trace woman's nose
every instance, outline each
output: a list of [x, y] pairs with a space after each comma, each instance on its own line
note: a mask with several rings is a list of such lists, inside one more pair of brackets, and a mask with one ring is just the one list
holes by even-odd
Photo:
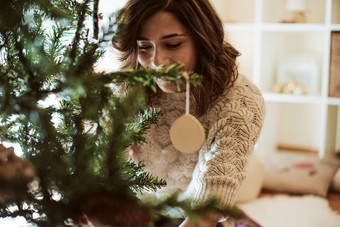
[[162, 67], [166, 67], [170, 65], [171, 64], [171, 60], [168, 55], [167, 57], [166, 51], [163, 50], [159, 48], [155, 48], [154, 53], [153, 59], [152, 62], [152, 68], [156, 69], [157, 68]]

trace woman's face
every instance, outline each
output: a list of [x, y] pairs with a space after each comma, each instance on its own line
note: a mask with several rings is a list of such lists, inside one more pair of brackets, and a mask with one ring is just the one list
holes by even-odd
[[[141, 28], [141, 30], [137, 42], [137, 51], [138, 61], [143, 67], [155, 69], [161, 67], [165, 68], [173, 64], [184, 64], [183, 70], [188, 71], [194, 70], [196, 63], [196, 54], [194, 42], [187, 30], [172, 14], [164, 11], [162, 11], [155, 14], [145, 21]], [[177, 91], [176, 86], [165, 79], [158, 79], [157, 82], [158, 86], [165, 92], [172, 93]]]

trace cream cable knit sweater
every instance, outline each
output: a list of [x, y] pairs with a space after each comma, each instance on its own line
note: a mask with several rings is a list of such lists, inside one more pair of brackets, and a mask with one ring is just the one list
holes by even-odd
[[172, 94], [161, 93], [153, 102], [153, 106], [160, 107], [163, 115], [158, 124], [151, 127], [147, 132], [146, 143], [135, 149], [133, 156], [134, 161], [144, 161], [147, 171], [167, 181], [167, 187], [160, 190], [172, 193], [176, 191], [184, 192], [184, 195], [199, 200], [215, 197], [220, 198], [220, 206], [232, 205], [235, 201], [238, 189], [246, 175], [245, 168], [249, 154], [253, 151], [254, 146], [260, 134], [264, 118], [265, 111], [263, 98], [258, 88], [245, 77], [240, 75], [236, 81], [233, 87], [223, 93], [217, 100], [212, 103], [207, 111], [199, 120], [202, 124], [206, 133], [206, 140], [199, 153], [191, 155], [181, 153], [173, 147], [169, 137], [169, 129], [173, 122], [180, 116], [185, 113], [185, 92]]

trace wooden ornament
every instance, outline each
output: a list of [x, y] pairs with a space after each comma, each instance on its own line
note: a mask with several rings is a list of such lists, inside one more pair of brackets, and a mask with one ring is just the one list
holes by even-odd
[[183, 76], [186, 80], [186, 110], [185, 114], [181, 116], [177, 119], [175, 121], [172, 125], [170, 129], [170, 138], [174, 147], [178, 150], [183, 153], [189, 154], [193, 154], [199, 151], [203, 144], [205, 140], [205, 133], [204, 129], [202, 125], [193, 115], [189, 114], [190, 92], [189, 75], [185, 72]]
[[191, 114], [184, 114], [176, 120], [173, 124], [170, 129], [170, 138], [174, 147], [178, 150], [183, 153], [189, 154], [193, 154], [199, 151], [203, 144], [205, 140], [205, 132], [203, 127], [199, 121]]

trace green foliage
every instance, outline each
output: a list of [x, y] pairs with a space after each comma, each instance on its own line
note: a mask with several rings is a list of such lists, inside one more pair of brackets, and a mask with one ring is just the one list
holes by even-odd
[[143, 112], [145, 113], [140, 113], [136, 115], [134, 120], [132, 123], [128, 124], [127, 130], [129, 133], [130, 131], [129, 136], [131, 143], [131, 145], [140, 145], [140, 144], [145, 142], [145, 139], [144, 134], [146, 130], [150, 128], [150, 125], [155, 124], [157, 124], [157, 121], [158, 117], [162, 116], [160, 109], [152, 108], [150, 107]]
[[158, 179], [158, 177], [157, 176], [153, 176], [149, 173], [144, 171], [145, 164], [141, 163], [136, 163], [132, 161], [128, 161], [126, 164], [128, 170], [133, 170], [134, 174], [132, 174], [129, 172], [123, 172], [122, 177], [127, 183], [128, 181], [128, 186], [132, 189], [137, 192], [150, 191], [155, 191], [161, 187], [166, 186], [166, 182], [162, 179]]

